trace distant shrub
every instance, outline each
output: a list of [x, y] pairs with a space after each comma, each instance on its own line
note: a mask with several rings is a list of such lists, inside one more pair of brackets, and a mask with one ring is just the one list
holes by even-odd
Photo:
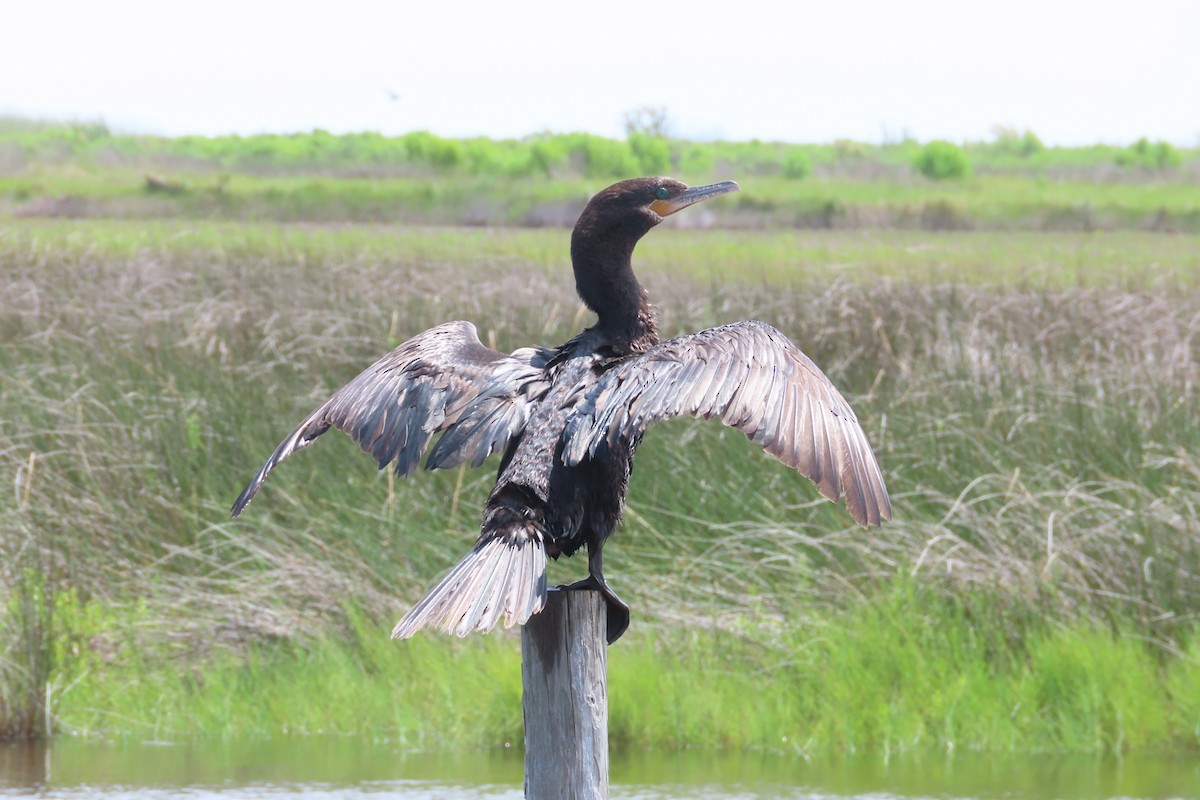
[[533, 173], [549, 177], [555, 177], [568, 165], [572, 151], [569, 143], [565, 137], [546, 135], [535, 138], [529, 146], [529, 157], [531, 162]]
[[771, 143], [754, 138], [738, 148], [743, 169], [749, 174], [770, 174], [775, 172], [779, 167], [780, 156], [777, 147]]
[[511, 148], [505, 147], [506, 143], [484, 137], [462, 140], [465, 170], [472, 175], [486, 175], [509, 174], [520, 171], [512, 166]]
[[709, 146], [695, 143], [678, 143], [682, 145], [679, 156], [679, 173], [686, 175], [710, 174], [715, 167], [715, 161], [713, 148]]
[[258, 134], [243, 138], [243, 146], [240, 151], [243, 162], [258, 163], [274, 165], [281, 161], [281, 137], [274, 134]]
[[1045, 149], [1044, 144], [1032, 130], [1021, 132], [1014, 128], [1009, 128], [1005, 126], [996, 126], [993, 130], [996, 138], [993, 148], [997, 152], [1020, 157], [1028, 157], [1036, 154]]
[[746, 141], [718, 141], [705, 144], [717, 161], [722, 162], [738, 174], [774, 175], [779, 173], [781, 169], [782, 148], [780, 144], [766, 142], [756, 139]]
[[807, 153], [797, 147], [788, 150], [784, 156], [781, 170], [784, 177], [795, 180], [803, 179], [812, 172], [812, 163]]
[[464, 161], [465, 151], [461, 140], [445, 139], [427, 131], [416, 131], [405, 135], [403, 139], [410, 161], [429, 165], [441, 170], [453, 169]]
[[952, 143], [942, 140], [936, 140], [928, 143], [918, 151], [913, 163], [915, 169], [929, 179], [937, 180], [966, 178], [970, 173], [970, 163], [962, 148]]
[[1181, 162], [1181, 157], [1178, 151], [1167, 141], [1150, 142], [1147, 138], [1143, 137], [1124, 150], [1117, 153], [1115, 159], [1117, 164], [1123, 167], [1139, 167], [1151, 170], [1162, 171], [1177, 167]]
[[859, 161], [866, 157], [868, 150], [867, 146], [863, 143], [848, 139], [836, 139], [832, 146], [832, 151], [834, 159], [840, 162], [844, 162]]
[[588, 177], [609, 178], [631, 177], [639, 174], [639, 165], [628, 145], [624, 142], [587, 134], [580, 134], [578, 138], [579, 144], [574, 151], [582, 154], [584, 176]]
[[1022, 156], [1029, 156], [1037, 154], [1045, 149], [1045, 145], [1035, 133], [1030, 130], [1026, 130], [1021, 137], [1019, 147], [1019, 151]]
[[344, 134], [339, 137], [341, 163], [348, 165], [360, 165], [375, 164], [382, 165], [403, 163], [407, 156], [407, 150], [401, 137], [386, 137], [376, 132], [365, 131], [363, 132]]
[[106, 123], [102, 120], [96, 120], [94, 121], [86, 121], [76, 122], [68, 126], [68, 129], [74, 137], [82, 141], [94, 141], [111, 137], [111, 132]]
[[628, 135], [627, 142], [633, 157], [636, 160], [640, 174], [648, 176], [664, 175], [670, 172], [671, 163], [670, 150], [667, 140], [662, 137], [639, 132], [633, 132]]

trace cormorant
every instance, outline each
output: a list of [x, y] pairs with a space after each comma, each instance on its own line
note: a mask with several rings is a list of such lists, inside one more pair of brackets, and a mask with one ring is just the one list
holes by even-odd
[[393, 636], [402, 639], [427, 626], [459, 634], [491, 630], [503, 615], [505, 627], [524, 623], [543, 608], [546, 596], [546, 557], [570, 556], [586, 544], [590, 577], [569, 588], [599, 588], [608, 602], [607, 639], [614, 642], [629, 625], [629, 610], [608, 585], [602, 570], [602, 547], [620, 520], [635, 451], [649, 423], [680, 415], [720, 419], [817, 484], [820, 493], [833, 502], [844, 494], [849, 514], [862, 525], [878, 525], [892, 514], [879, 465], [851, 408], [819, 368], [780, 332], [761, 321], [743, 321], [664, 341], [658, 335], [655, 309], [632, 271], [631, 255], [638, 240], [667, 216], [701, 201], [739, 189], [732, 180], [694, 188], [667, 177], [622, 181], [599, 192], [587, 204], [573, 230], [570, 249], [578, 295], [599, 320], [558, 348], [521, 348], [507, 355], [482, 345], [471, 322], [448, 322], [417, 335], [377, 361], [321, 405], [284, 439], [232, 506], [236, 518], [276, 464], [334, 426], [350, 435], [384, 467], [393, 462], [398, 476], [412, 475], [436, 432], [443, 432], [425, 462], [428, 469], [481, 464], [491, 452], [503, 453], [497, 481], [484, 510], [481, 532], [472, 550], [394, 627]]

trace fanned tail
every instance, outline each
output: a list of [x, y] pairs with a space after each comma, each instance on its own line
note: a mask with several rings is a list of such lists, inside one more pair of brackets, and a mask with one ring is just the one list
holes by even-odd
[[486, 632], [492, 630], [503, 615], [505, 628], [524, 624], [544, 607], [546, 599], [546, 556], [541, 531], [527, 524], [492, 534], [478, 543], [393, 629], [392, 638], [408, 638], [422, 628], [439, 629], [464, 637], [473, 631]]

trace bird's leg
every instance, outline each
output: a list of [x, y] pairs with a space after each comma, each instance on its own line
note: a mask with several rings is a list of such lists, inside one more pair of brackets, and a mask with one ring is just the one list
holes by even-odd
[[604, 577], [602, 563], [602, 544], [594, 547], [589, 542], [589, 577], [564, 587], [567, 590], [577, 590], [592, 589], [600, 591], [607, 605], [607, 643], [612, 644], [625, 632], [630, 623], [630, 610], [628, 605], [618, 597]]

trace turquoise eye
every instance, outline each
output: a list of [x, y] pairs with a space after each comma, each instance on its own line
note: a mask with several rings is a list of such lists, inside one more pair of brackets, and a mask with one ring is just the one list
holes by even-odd
[[669, 195], [669, 190], [665, 187], [659, 187], [655, 193], [656, 198], [660, 200], [665, 200]]

